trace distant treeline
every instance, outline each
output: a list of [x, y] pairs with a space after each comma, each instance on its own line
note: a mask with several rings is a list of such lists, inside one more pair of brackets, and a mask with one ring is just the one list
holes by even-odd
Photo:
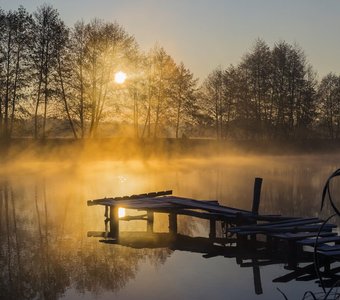
[[[208, 137], [220, 139], [326, 138], [335, 139], [340, 138], [340, 77], [331, 73], [318, 82], [315, 72], [307, 61], [304, 52], [296, 45], [291, 45], [283, 41], [277, 43], [271, 48], [262, 40], [258, 40], [237, 66], [232, 65], [225, 69], [218, 67], [200, 84], [191, 71], [182, 63], [178, 63], [158, 44], [146, 53], [140, 50], [135, 38], [127, 33], [119, 24], [95, 19], [88, 23], [81, 21], [69, 29], [61, 19], [57, 10], [48, 5], [42, 5], [32, 15], [21, 6], [15, 11], [0, 11], [0, 137], [6, 140], [16, 137], [32, 137], [38, 139], [49, 137], [67, 137], [82, 138], [87, 137], [120, 136], [146, 138], [165, 137]], [[127, 81], [120, 85], [114, 82], [114, 74], [118, 71], [127, 72]]]

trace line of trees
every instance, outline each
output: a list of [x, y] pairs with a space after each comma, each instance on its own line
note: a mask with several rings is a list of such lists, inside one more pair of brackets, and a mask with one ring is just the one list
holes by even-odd
[[[120, 135], [144, 138], [195, 136], [223, 139], [257, 139], [321, 137], [335, 139], [340, 138], [340, 76], [330, 73], [318, 82], [316, 74], [308, 62], [302, 48], [280, 41], [271, 48], [262, 40], [258, 40], [237, 66], [218, 67], [200, 84], [191, 71], [182, 62], [178, 63], [158, 44], [146, 53], [140, 50], [135, 38], [127, 33], [119, 24], [95, 19], [88, 23], [80, 21], [71, 28], [67, 27], [60, 17], [58, 11], [49, 5], [42, 5], [32, 15], [21, 6], [15, 11], [0, 11], [0, 137], [6, 140], [16, 137], [32, 137], [36, 139], [59, 136], [79, 138], [90, 138], [99, 136]], [[128, 74], [128, 79], [122, 86], [113, 82], [114, 74], [121, 69]]]
[[312, 134], [314, 123], [318, 114], [318, 100], [316, 94], [317, 83], [315, 73], [307, 62], [303, 51], [297, 46], [282, 42], [276, 43], [272, 50], [263, 40], [258, 40], [251, 51], [245, 55], [238, 66], [230, 66], [224, 70], [218, 69], [212, 72], [204, 83], [201, 90], [201, 99], [205, 105], [204, 113], [211, 117], [210, 124], [215, 123], [216, 136], [219, 138], [236, 137], [250, 138], [301, 137]]

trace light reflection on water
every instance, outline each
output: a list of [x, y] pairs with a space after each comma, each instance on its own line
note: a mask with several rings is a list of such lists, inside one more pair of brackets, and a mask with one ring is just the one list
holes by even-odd
[[[12, 170], [3, 171], [0, 176], [0, 233], [1, 237], [0, 260], [0, 293], [4, 299], [33, 299], [37, 298], [48, 299], [111, 299], [113, 295], [120, 299], [148, 298], [153, 299], [204, 299], [208, 298], [225, 299], [227, 294], [230, 299], [254, 299], [254, 293], [252, 269], [240, 268], [233, 259], [218, 257], [206, 259], [199, 254], [169, 250], [165, 248], [139, 249], [99, 243], [97, 239], [86, 237], [88, 230], [103, 230], [103, 207], [86, 207], [86, 200], [172, 189], [176, 195], [201, 199], [215, 199], [226, 205], [247, 209], [251, 207], [253, 183], [254, 177], [264, 177], [260, 210], [264, 213], [310, 216], [318, 215], [322, 188], [326, 179], [338, 166], [338, 158], [325, 156], [317, 157], [263, 157], [192, 159], [183, 159], [160, 161], [103, 161], [84, 164], [74, 163], [55, 164], [51, 163], [23, 164]], [[287, 284], [272, 283], [272, 279], [286, 273], [282, 265], [261, 267], [263, 294], [256, 297], [260, 299], [281, 298], [275, 287], [281, 288], [292, 299], [301, 298], [305, 290], [321, 290], [314, 282], [291, 282]], [[179, 219], [179, 232], [190, 236], [207, 235], [207, 222], [185, 217]], [[146, 224], [142, 221], [122, 222], [121, 231], [146, 231]], [[158, 213], [155, 219], [155, 232], [167, 232], [168, 217]], [[334, 185], [334, 195], [340, 190]], [[329, 207], [325, 215], [330, 213]]]

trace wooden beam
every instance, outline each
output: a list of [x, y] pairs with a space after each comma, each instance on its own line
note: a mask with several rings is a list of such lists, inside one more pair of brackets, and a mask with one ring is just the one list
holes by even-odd
[[101, 204], [102, 204], [102, 202], [126, 200], [131, 200], [147, 198], [154, 198], [162, 196], [172, 195], [172, 190], [169, 190], [165, 191], [153, 192], [141, 194], [128, 196], [109, 198], [104, 198], [92, 200], [87, 201], [87, 205], [90, 206]]
[[[330, 243], [331, 242], [340, 243], [340, 236], [336, 236], [324, 237], [323, 239], [322, 235], [319, 239], [318, 237], [318, 244]], [[317, 240], [308, 238], [309, 239], [304, 239], [297, 242], [298, 243], [305, 246], [315, 246], [315, 241]]]
[[147, 211], [147, 231], [149, 232], [153, 232], [154, 218], [154, 213], [151, 211]]
[[110, 219], [109, 217], [110, 223], [110, 231], [109, 233], [110, 237], [115, 238], [117, 238], [119, 234], [119, 222], [118, 207], [110, 207]]
[[175, 213], [169, 213], [169, 232], [175, 234], [177, 234], [177, 214]]
[[210, 227], [209, 238], [215, 238], [216, 236], [216, 221], [212, 219], [210, 219]]
[[263, 180], [262, 178], [255, 178], [254, 185], [253, 199], [252, 208], [252, 213], [257, 214], [258, 214], [260, 202], [261, 193], [261, 189]]

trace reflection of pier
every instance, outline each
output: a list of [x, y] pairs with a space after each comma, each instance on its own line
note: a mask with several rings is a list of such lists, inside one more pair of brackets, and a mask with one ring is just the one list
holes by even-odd
[[[105, 209], [105, 232], [88, 232], [88, 235], [105, 238], [101, 242], [111, 244], [117, 244], [134, 248], [153, 248], [166, 247], [172, 250], [188, 251], [202, 254], [206, 258], [218, 256], [236, 258], [236, 262], [242, 267], [253, 267], [255, 290], [257, 294], [262, 293], [260, 273], [260, 266], [265, 266], [273, 264], [285, 264], [289, 273], [273, 280], [275, 282], [287, 282], [293, 280], [307, 281], [317, 279], [317, 273], [314, 263], [313, 247], [317, 247], [319, 274], [328, 279], [323, 282], [330, 286], [340, 279], [340, 267], [334, 266], [340, 255], [340, 237], [332, 230], [337, 226], [330, 224], [323, 224], [323, 221], [317, 218], [295, 218], [272, 215], [258, 215], [261, 185], [262, 179], [255, 179], [254, 196], [252, 211], [243, 210], [219, 205], [218, 201], [205, 201], [172, 196], [172, 191], [161, 192], [115, 198], [107, 198], [89, 201], [87, 205], [103, 205]], [[177, 215], [185, 215], [209, 220], [209, 237], [190, 237], [178, 233]], [[143, 220], [147, 222], [147, 232], [119, 232], [119, 220], [123, 221]], [[169, 233], [157, 233], [153, 232], [154, 213], [167, 213], [169, 217]], [[125, 208], [146, 211], [144, 215], [119, 217], [118, 212], [120, 208]], [[216, 237], [216, 225], [219, 221], [224, 231], [223, 237]]]

